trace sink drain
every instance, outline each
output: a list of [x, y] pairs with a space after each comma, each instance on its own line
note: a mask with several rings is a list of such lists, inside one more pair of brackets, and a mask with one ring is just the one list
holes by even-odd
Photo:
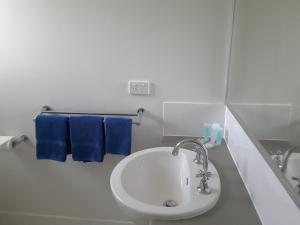
[[166, 207], [176, 207], [178, 205], [176, 201], [174, 200], [167, 200], [163, 202], [163, 206]]

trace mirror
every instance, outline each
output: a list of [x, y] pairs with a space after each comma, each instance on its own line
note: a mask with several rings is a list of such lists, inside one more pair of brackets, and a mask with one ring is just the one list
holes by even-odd
[[239, 121], [258, 148], [292, 198], [300, 207], [300, 146], [300, 111], [300, 6], [300, 1], [290, 0], [236, 0], [234, 23], [228, 84], [227, 97], [226, 101], [229, 108]]

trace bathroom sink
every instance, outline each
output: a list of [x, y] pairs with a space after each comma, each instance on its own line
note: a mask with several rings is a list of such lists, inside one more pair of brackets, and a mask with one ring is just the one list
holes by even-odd
[[200, 179], [196, 175], [203, 166], [193, 163], [195, 153], [185, 149], [181, 149], [177, 157], [171, 154], [173, 147], [160, 147], [143, 150], [135, 153], [127, 157], [120, 161], [111, 174], [110, 183], [113, 194], [118, 204], [125, 214], [137, 224], [148, 224], [153, 220], [175, 220], [191, 218], [202, 214], [211, 209], [218, 201], [220, 194], [221, 186], [219, 176], [217, 170], [210, 161], [208, 165], [208, 171], [212, 173], [208, 181], [208, 185], [211, 190], [210, 194], [199, 193], [197, 189]]

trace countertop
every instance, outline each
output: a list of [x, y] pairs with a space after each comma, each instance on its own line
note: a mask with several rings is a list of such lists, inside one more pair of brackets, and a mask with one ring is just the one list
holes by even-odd
[[[186, 220], [171, 221], [156, 221], [151, 224], [154, 225], [178, 224], [187, 225], [233, 225], [261, 225], [261, 223], [257, 213], [246, 189], [236, 167], [232, 158], [226, 145], [222, 143], [222, 145], [209, 149], [208, 153], [209, 155], [209, 159], [216, 167], [220, 176], [221, 182], [221, 195], [215, 207], [208, 212], [204, 214], [194, 218]], [[174, 146], [179, 141], [185, 138], [182, 137], [167, 137], [162, 140], [163, 146]]]

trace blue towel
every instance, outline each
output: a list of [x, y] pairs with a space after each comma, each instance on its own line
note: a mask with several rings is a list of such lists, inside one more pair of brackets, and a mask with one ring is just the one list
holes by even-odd
[[102, 162], [105, 152], [104, 134], [103, 117], [97, 116], [75, 116], [70, 118], [70, 124], [71, 144], [72, 156], [74, 161], [91, 162], [95, 161], [96, 162]]
[[44, 115], [38, 115], [35, 122], [36, 130], [36, 141], [37, 139], [36, 148], [36, 155], [37, 159], [46, 159], [59, 161], [63, 162], [66, 161], [66, 156], [70, 149], [69, 136], [68, 117], [64, 116]]
[[115, 154], [119, 154], [127, 156], [131, 153], [131, 147], [132, 125], [132, 120], [127, 118], [107, 118], [105, 119], [105, 123], [106, 141], [105, 139], [106, 147], [106, 152], [108, 153]]

